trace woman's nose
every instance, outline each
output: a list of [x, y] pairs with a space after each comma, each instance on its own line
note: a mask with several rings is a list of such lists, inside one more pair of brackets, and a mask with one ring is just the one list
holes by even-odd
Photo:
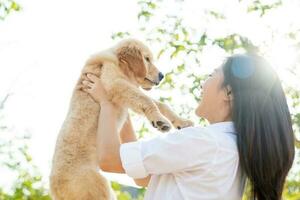
[[205, 81], [200, 81], [200, 89], [203, 89], [203, 84], [204, 86]]

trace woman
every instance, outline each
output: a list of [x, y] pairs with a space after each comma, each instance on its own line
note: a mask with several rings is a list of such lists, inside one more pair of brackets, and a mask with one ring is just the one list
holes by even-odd
[[291, 118], [284, 93], [278, 76], [263, 58], [255, 55], [235, 55], [227, 59], [223, 65], [214, 71], [202, 86], [202, 99], [195, 111], [198, 117], [202, 117], [209, 121], [210, 125], [203, 127], [199, 126], [186, 128], [168, 134], [164, 134], [149, 140], [143, 140], [137, 141], [129, 117], [119, 135], [116, 129], [116, 119], [115, 106], [106, 99], [106, 94], [98, 78], [90, 74], [88, 80], [82, 83], [89, 87], [86, 91], [101, 104], [101, 113], [99, 119], [98, 141], [99, 159], [99, 165], [104, 171], [126, 173], [134, 179], [138, 185], [149, 186], [144, 199], [172, 200], [181, 199], [191, 200], [196, 199], [215, 200], [219, 199], [232, 200], [241, 199], [243, 194], [245, 178], [250, 182], [252, 199], [265, 200], [281, 200], [284, 182], [294, 158], [294, 141]]

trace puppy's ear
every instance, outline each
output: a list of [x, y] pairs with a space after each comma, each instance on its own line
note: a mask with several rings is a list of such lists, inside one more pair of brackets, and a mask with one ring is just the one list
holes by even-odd
[[142, 53], [141, 52], [138, 48], [130, 46], [124, 46], [117, 49], [117, 56], [120, 63], [124, 62], [128, 64], [128, 66], [130, 69], [135, 75], [136, 76], [140, 78], [145, 78], [147, 73], [146, 65], [145, 64]]

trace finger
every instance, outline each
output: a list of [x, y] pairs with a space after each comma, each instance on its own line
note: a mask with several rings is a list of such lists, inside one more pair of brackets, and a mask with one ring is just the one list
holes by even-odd
[[81, 90], [85, 92], [90, 94], [91, 92], [91, 88], [85, 87], [84, 86]]
[[81, 84], [78, 85], [78, 88], [81, 90], [86, 89], [90, 89], [91, 91], [92, 87], [89, 86], [89, 85], [81, 83]]
[[98, 77], [93, 74], [89, 73], [87, 73], [87, 75], [88, 79], [94, 82], [98, 81], [100, 79]]
[[83, 82], [85, 80], [90, 81], [88, 77], [85, 75], [83, 75], [81, 79]]
[[81, 81], [89, 81], [93, 83], [93, 81], [88, 78], [87, 75], [89, 73], [84, 73], [81, 78]]
[[81, 84], [77, 85], [76, 88], [77, 90], [81, 90], [84, 86]]
[[92, 82], [84, 80], [83, 82], [82, 80], [82, 84], [91, 88], [92, 88], [94, 84]]

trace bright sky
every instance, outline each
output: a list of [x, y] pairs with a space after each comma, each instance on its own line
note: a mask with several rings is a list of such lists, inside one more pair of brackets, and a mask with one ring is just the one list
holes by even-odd
[[[0, 94], [2, 99], [8, 92], [14, 93], [7, 102], [5, 115], [7, 123], [15, 128], [13, 132], [22, 134], [26, 132], [31, 133], [30, 151], [35, 162], [46, 178], [48, 175], [56, 138], [67, 111], [71, 93], [84, 63], [90, 54], [108, 47], [114, 44], [111, 38], [111, 33], [119, 31], [135, 31], [138, 27], [137, 19], [138, 7], [136, 1], [106, 0], [88, 0], [82, 1], [62, 0], [48, 0], [30, 1], [18, 1], [23, 8], [21, 12], [11, 15], [4, 22], [0, 21]], [[256, 43], [267, 42], [265, 49], [266, 55], [275, 66], [284, 66], [295, 61], [297, 55], [284, 38], [272, 41], [266, 24], [270, 25], [279, 32], [284, 33], [287, 29], [294, 30], [300, 27], [299, 3], [295, 0], [291, 0], [289, 6], [284, 6], [263, 20], [256, 16], [245, 15], [242, 11], [234, 9], [237, 3], [226, 4], [222, 1], [205, 1], [187, 0], [181, 11], [189, 25], [200, 30], [207, 29], [211, 35], [222, 36], [233, 31], [249, 37]], [[205, 20], [203, 12], [200, 11], [205, 8], [224, 12], [229, 18], [218, 25]], [[217, 59], [224, 55], [213, 48], [202, 55], [203, 63], [211, 67], [223, 60]], [[298, 84], [291, 78], [287, 76], [284, 68], [278, 67], [281, 77], [289, 79], [291, 83]], [[112, 179], [117, 179], [124, 183], [128, 183], [128, 179], [118, 176], [107, 176]], [[10, 179], [1, 179], [0, 184], [5, 184]], [[173, 6], [168, 7], [172, 10]]]

